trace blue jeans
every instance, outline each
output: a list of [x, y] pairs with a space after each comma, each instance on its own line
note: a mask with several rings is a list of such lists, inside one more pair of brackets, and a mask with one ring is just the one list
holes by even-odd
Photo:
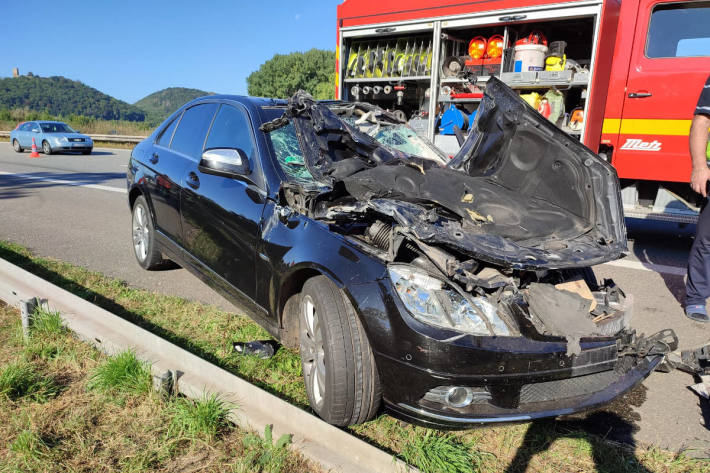
[[696, 236], [689, 255], [687, 272], [686, 295], [686, 306], [693, 305], [705, 305], [707, 297], [710, 297], [710, 212], [708, 204], [708, 200], [705, 200], [700, 212], [696, 232]]

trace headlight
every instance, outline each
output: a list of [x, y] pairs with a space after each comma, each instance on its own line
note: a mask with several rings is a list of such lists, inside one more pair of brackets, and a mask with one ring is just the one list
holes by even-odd
[[62, 142], [68, 142], [68, 138], [64, 136], [63, 136], [59, 138], [58, 137], [57, 141]]
[[417, 320], [432, 325], [471, 334], [488, 336], [493, 335], [505, 336], [511, 334], [508, 328], [498, 316], [496, 307], [489, 302], [485, 297], [466, 297], [440, 279], [434, 277], [415, 267], [407, 265], [389, 265], [388, 269], [390, 277], [400, 298], [408, 310]]

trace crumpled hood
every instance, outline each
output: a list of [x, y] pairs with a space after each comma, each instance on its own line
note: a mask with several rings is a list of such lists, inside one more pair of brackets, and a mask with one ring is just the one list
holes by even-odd
[[369, 213], [387, 216], [400, 226], [400, 231], [430, 245], [444, 246], [483, 261], [517, 269], [553, 269], [586, 266], [617, 259], [626, 251], [626, 237], [616, 172], [610, 165], [577, 141], [561, 131], [531, 108], [501, 81], [491, 77], [468, 139], [447, 167], [385, 147], [340, 118], [327, 107], [299, 93], [292, 98], [286, 116], [293, 121], [305, 155], [306, 165], [315, 179], [332, 190], [320, 195], [314, 218], [360, 218]]

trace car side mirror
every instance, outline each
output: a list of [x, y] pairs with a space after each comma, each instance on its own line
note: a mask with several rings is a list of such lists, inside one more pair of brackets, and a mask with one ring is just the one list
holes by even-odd
[[226, 177], [246, 177], [250, 172], [249, 161], [247, 155], [242, 149], [226, 148], [212, 148], [204, 151], [200, 162], [198, 168], [202, 173], [218, 175]]

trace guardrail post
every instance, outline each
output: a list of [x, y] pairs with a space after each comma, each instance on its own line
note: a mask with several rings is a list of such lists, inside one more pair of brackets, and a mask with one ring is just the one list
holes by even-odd
[[23, 300], [20, 303], [22, 326], [23, 336], [26, 342], [28, 340], [30, 333], [30, 328], [32, 321], [32, 317], [39, 304], [39, 301], [36, 297], [31, 299]]

